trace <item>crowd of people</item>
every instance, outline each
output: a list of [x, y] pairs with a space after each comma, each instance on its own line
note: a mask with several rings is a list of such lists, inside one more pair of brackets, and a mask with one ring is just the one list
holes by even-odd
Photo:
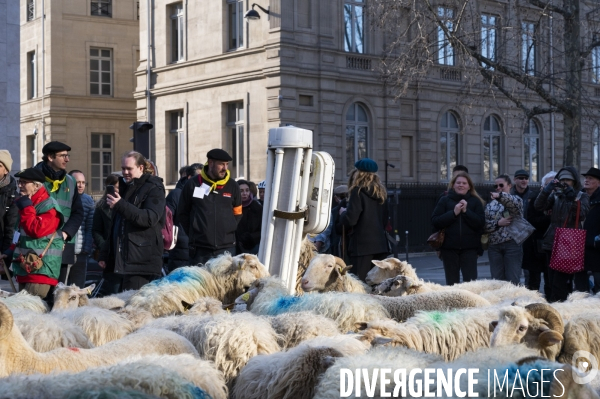
[[[96, 202], [85, 191], [87, 184], [84, 173], [78, 169], [67, 172], [70, 146], [54, 140], [43, 147], [41, 163], [11, 175], [12, 157], [8, 151], [0, 150], [0, 271], [3, 279], [16, 278], [18, 288], [51, 302], [53, 289], [59, 283], [85, 285], [89, 259], [94, 258], [103, 270], [102, 296], [139, 287], [179, 267], [206, 262], [211, 257], [227, 252], [258, 253], [265, 184], [231, 179], [228, 167], [231, 157], [222, 148], [208, 151], [206, 164], [197, 163], [179, 169], [180, 179], [168, 195], [155, 165], [138, 152], [130, 151], [121, 158], [121, 173], [107, 175], [102, 197]], [[176, 244], [165, 252], [164, 231], [168, 216], [177, 228]]]
[[[495, 191], [490, 193], [491, 200], [486, 204], [476, 190], [465, 166], [457, 165], [447, 191], [440, 199], [432, 214], [433, 231], [444, 231], [445, 237], [440, 249], [440, 257], [443, 262], [447, 285], [460, 282], [460, 272], [464, 282], [477, 279], [477, 259], [487, 248], [492, 278], [519, 284], [524, 273], [526, 287], [539, 291], [543, 275], [543, 290], [547, 299], [551, 301], [564, 301], [573, 290], [590, 292], [590, 275], [593, 276], [593, 292], [600, 292], [600, 206], [600, 169], [590, 168], [585, 174], [583, 187], [579, 173], [574, 167], [566, 167], [543, 176], [541, 190], [536, 191], [529, 187], [529, 173], [524, 170], [515, 171], [512, 179], [508, 174], [499, 175], [494, 182]], [[585, 230], [585, 246], [582, 270], [571, 273], [564, 272], [553, 266], [552, 257], [562, 250], [555, 243], [556, 228], [566, 228]]]

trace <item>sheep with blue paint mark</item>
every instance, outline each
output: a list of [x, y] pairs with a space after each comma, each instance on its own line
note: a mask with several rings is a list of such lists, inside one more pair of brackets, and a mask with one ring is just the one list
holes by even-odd
[[370, 295], [335, 292], [297, 296], [289, 296], [285, 287], [280, 279], [276, 277], [258, 279], [250, 288], [247, 294], [237, 299], [246, 303], [249, 310], [256, 315], [275, 316], [290, 312], [294, 313], [298, 312], [311, 311], [334, 320], [341, 332], [356, 331], [355, 323], [359, 321], [368, 321], [389, 318], [389, 313]]
[[15, 375], [0, 379], [0, 399], [26, 399], [30, 398], [45, 399], [65, 398], [78, 389], [83, 389], [87, 392], [107, 389], [128, 391], [133, 390], [157, 397], [176, 399], [199, 399], [203, 398], [226, 399], [228, 391], [222, 375], [211, 362], [199, 359], [190, 355], [178, 355], [174, 356], [133, 356], [115, 365], [93, 368], [76, 373], [69, 373], [22, 375]]
[[155, 317], [160, 317], [172, 314], [182, 314], [185, 310], [182, 301], [193, 304], [199, 298], [207, 296], [215, 298], [225, 303], [232, 303], [256, 279], [269, 276], [269, 272], [260, 262], [255, 255], [243, 254], [233, 257], [228, 253], [210, 260], [202, 267], [191, 266], [179, 268], [162, 278], [145, 285], [127, 301], [127, 307], [149, 311]]

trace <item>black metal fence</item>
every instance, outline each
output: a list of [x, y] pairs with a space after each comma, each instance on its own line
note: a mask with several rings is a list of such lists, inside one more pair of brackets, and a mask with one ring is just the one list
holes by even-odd
[[[388, 210], [393, 230], [392, 237], [397, 235], [400, 239], [399, 244], [399, 253], [405, 252], [408, 239], [408, 252], [419, 252], [432, 251], [426, 242], [432, 232], [431, 217], [433, 211], [440, 198], [447, 190], [447, 183], [400, 183], [398, 184], [388, 184]], [[494, 191], [493, 183], [474, 184], [479, 194], [487, 203], [490, 199], [490, 192]]]

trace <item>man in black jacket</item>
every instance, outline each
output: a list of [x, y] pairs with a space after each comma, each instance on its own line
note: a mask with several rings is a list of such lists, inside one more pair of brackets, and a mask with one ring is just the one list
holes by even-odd
[[240, 190], [238, 184], [231, 178], [228, 168], [229, 163], [232, 159], [227, 152], [221, 149], [213, 149], [207, 153], [208, 161], [202, 170], [200, 175], [188, 180], [183, 189], [177, 210], [177, 218], [189, 238], [189, 256], [190, 264], [206, 263], [209, 259], [225, 252], [235, 253], [235, 233], [239, 222], [242, 216], [242, 203]]
[[[12, 158], [8, 150], [0, 150], [0, 253], [4, 253], [4, 251], [8, 250], [12, 242], [14, 231], [19, 216], [17, 207], [14, 203], [17, 187], [15, 179], [9, 174], [12, 166]], [[5, 279], [4, 272], [4, 268], [0, 266], [0, 273]]]

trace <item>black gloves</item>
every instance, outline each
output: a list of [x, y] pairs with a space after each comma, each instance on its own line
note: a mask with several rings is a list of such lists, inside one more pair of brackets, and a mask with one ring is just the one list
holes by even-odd
[[15, 202], [19, 210], [23, 210], [25, 207], [29, 206], [33, 206], [33, 204], [30, 198], [29, 197], [24, 195], [25, 196], [22, 196], [18, 199]]
[[544, 187], [544, 192], [549, 193], [547, 194], [551, 193], [558, 184], [558, 182], [554, 180], [553, 180]]

